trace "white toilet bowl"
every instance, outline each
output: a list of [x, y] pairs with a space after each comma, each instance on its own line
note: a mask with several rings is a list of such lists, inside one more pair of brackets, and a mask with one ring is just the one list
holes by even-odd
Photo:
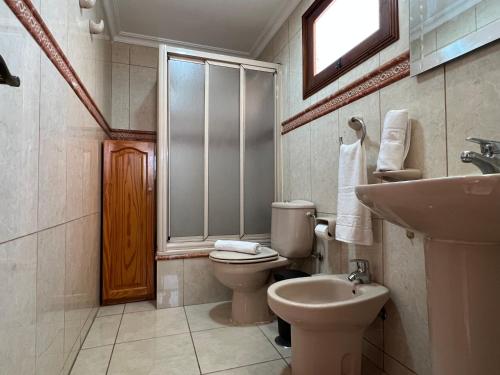
[[215, 276], [221, 283], [233, 290], [232, 309], [232, 321], [237, 324], [253, 324], [271, 321], [272, 316], [267, 301], [267, 289], [271, 280], [271, 270], [286, 266], [291, 262], [287, 259], [306, 258], [311, 254], [313, 242], [313, 225], [314, 203], [305, 201], [293, 201], [291, 202], [273, 202], [272, 207], [271, 238], [271, 248], [261, 246], [259, 254], [245, 254], [228, 251], [211, 251], [209, 258], [212, 262]]
[[271, 270], [286, 266], [290, 263], [287, 259], [280, 256], [272, 249], [264, 248], [266, 254], [272, 254], [272, 256], [257, 258], [243, 254], [219, 251], [215, 251], [210, 254], [210, 258], [212, 262], [215, 277], [224, 285], [233, 291], [232, 306], [232, 319], [235, 324], [249, 324], [269, 322], [272, 318], [267, 302], [267, 289], [270, 282]]

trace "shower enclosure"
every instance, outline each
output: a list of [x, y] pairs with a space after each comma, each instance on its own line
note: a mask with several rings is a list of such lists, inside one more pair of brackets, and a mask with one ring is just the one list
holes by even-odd
[[277, 122], [278, 107], [279, 65], [271, 63], [161, 46], [160, 51], [159, 91], [158, 162], [157, 168], [158, 200], [157, 236], [158, 240], [158, 252], [170, 254], [211, 250], [215, 239], [242, 239], [266, 242], [270, 240], [271, 215], [271, 203], [279, 198], [279, 136]]

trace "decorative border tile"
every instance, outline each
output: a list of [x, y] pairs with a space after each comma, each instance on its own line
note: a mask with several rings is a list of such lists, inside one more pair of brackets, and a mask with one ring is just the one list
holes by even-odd
[[74, 91], [91, 114], [106, 134], [111, 137], [111, 129], [81, 80], [77, 74], [40, 15], [30, 0], [4, 0], [5, 2], [35, 40], [56, 68]]
[[143, 141], [156, 142], [156, 132], [150, 131], [128, 130], [123, 130], [111, 129], [111, 135], [112, 139], [116, 140], [139, 141]]
[[113, 130], [109, 125], [71, 64], [33, 4], [30, 0], [4, 0], [15, 15], [39, 45], [44, 52], [73, 90], [103, 130], [110, 138], [118, 140], [127, 140], [156, 141], [156, 132], [151, 132], [127, 130]]
[[346, 105], [362, 98], [382, 88], [409, 76], [410, 74], [409, 52], [407, 52], [384, 64], [375, 70], [367, 74], [346, 87], [314, 104], [298, 114], [283, 122], [281, 134], [285, 134], [306, 124], [316, 119], [334, 111]]

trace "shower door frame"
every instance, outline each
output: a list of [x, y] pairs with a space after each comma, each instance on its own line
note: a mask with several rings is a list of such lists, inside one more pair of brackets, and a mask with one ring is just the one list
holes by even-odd
[[[265, 242], [270, 241], [269, 235], [244, 235], [244, 189], [245, 101], [245, 69], [269, 72], [275, 73], [274, 79], [275, 97], [274, 142], [274, 200], [280, 200], [282, 195], [281, 140], [280, 126], [281, 118], [280, 96], [282, 84], [282, 74], [281, 65], [267, 62], [225, 55], [160, 45], [159, 50], [158, 107], [157, 156], [157, 255], [178, 255], [204, 253], [213, 249], [213, 243], [216, 238], [241, 239]], [[169, 98], [168, 63], [170, 58], [205, 64], [205, 109], [204, 194], [204, 236], [190, 238], [184, 237], [181, 241], [169, 240], [169, 232], [169, 126]], [[209, 237], [207, 232], [208, 214], [208, 175], [208, 150], [207, 146], [208, 118], [208, 111], [207, 106], [208, 100], [209, 78], [208, 71], [210, 64], [240, 69], [240, 235]]]

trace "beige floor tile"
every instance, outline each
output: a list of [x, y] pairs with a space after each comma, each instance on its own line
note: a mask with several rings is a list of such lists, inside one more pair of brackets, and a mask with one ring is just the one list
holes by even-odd
[[125, 305], [125, 309], [124, 312], [127, 313], [139, 312], [156, 310], [156, 306], [155, 301], [141, 301], [143, 302], [128, 303]]
[[101, 306], [98, 311], [97, 317], [107, 316], [112, 315], [117, 315], [122, 314], [124, 310], [125, 304], [118, 304], [120, 305]]
[[222, 302], [218, 303], [213, 303], [197, 305], [185, 306], [186, 313], [190, 328], [192, 332], [216, 328], [231, 326], [231, 302]]
[[270, 340], [273, 345], [279, 352], [284, 358], [291, 357], [291, 348], [287, 348], [280, 346], [276, 344], [275, 339], [279, 334], [278, 329], [278, 325], [277, 320], [273, 322], [265, 325], [260, 325], [259, 327], [266, 337]]
[[192, 334], [200, 366], [203, 373], [219, 371], [268, 361], [281, 358], [279, 354], [269, 342], [262, 332], [256, 327], [229, 327], [197, 332]]
[[120, 323], [122, 315], [113, 315], [111, 316], [107, 316], [96, 318], [93, 323], [83, 345], [84, 349], [114, 344]]
[[284, 360], [277, 360], [275, 361], [267, 362], [249, 366], [241, 367], [237, 368], [214, 373], [211, 374], [216, 375], [291, 375], [291, 369], [288, 365]]
[[124, 314], [118, 335], [117, 342], [123, 342], [177, 334], [189, 332], [189, 331], [183, 307], [174, 308], [150, 311], [137, 312], [137, 313]]
[[199, 374], [199, 369], [197, 364], [196, 357], [189, 333], [150, 339], [118, 344], [115, 347], [111, 361], [108, 374], [113, 375], [190, 375]]
[[100, 347], [88, 349], [82, 349], [78, 355], [70, 375], [105, 375], [107, 370], [108, 365], [113, 348], [113, 345]]

